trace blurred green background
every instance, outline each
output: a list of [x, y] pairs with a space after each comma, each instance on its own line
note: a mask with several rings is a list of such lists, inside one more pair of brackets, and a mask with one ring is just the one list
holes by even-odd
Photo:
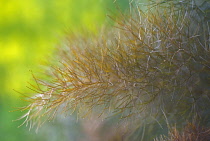
[[[28, 132], [28, 128], [24, 126], [17, 128], [23, 121], [11, 122], [15, 119], [24, 114], [20, 112], [8, 112], [16, 109], [13, 107], [19, 107], [25, 104], [21, 99], [21, 95], [13, 90], [24, 92], [29, 91], [26, 87], [31, 80], [31, 74], [29, 70], [33, 70], [33, 72], [39, 72], [42, 64], [48, 60], [53, 50], [62, 40], [65, 36], [65, 32], [73, 31], [74, 32], [78, 32], [82, 31], [81, 29], [97, 34], [98, 28], [105, 24], [109, 24], [112, 22], [106, 17], [106, 13], [112, 15], [111, 13], [116, 11], [116, 4], [111, 0], [0, 0], [0, 141], [35, 141], [39, 140], [40, 141], [67, 140], [67, 138], [62, 138], [65, 134], [74, 141], [79, 134], [73, 130], [71, 132], [66, 129], [70, 127], [76, 129], [76, 123], [72, 122], [64, 127], [60, 127], [59, 120], [57, 125], [57, 123], [45, 125], [36, 135], [34, 130]], [[128, 4], [128, 0], [119, 0], [117, 5], [123, 10], [129, 7]], [[75, 138], [74, 138], [68, 134], [74, 134]], [[68, 121], [75, 119], [67, 119]]]

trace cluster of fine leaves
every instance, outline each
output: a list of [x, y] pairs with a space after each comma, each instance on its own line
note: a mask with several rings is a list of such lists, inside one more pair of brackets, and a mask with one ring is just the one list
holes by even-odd
[[[57, 65], [52, 66], [49, 72], [49, 81], [40, 79], [34, 77], [36, 84], [29, 87], [36, 93], [31, 97], [26, 97], [29, 105], [19, 109], [27, 112], [19, 119], [26, 119], [23, 123], [32, 127], [35, 125], [39, 126], [47, 120], [51, 120], [58, 114], [70, 115], [75, 112], [80, 119], [93, 114], [99, 117], [104, 117], [118, 115], [123, 119], [136, 119], [140, 120], [150, 116], [156, 118], [162, 113], [172, 115], [176, 118], [189, 118], [196, 114], [202, 117], [204, 112], [209, 109], [210, 59], [209, 26], [203, 21], [196, 24], [192, 22], [197, 13], [192, 9], [192, 5], [182, 5], [178, 8], [170, 3], [167, 6], [163, 4], [152, 6], [147, 11], [143, 11], [137, 6], [133, 6], [129, 15], [121, 14], [120, 20], [116, 20], [116, 27], [108, 31], [102, 30], [101, 35], [88, 37], [72, 35], [69, 35], [63, 45], [58, 48], [58, 61]], [[205, 29], [205, 33], [201, 32]]]
[[188, 123], [185, 127], [182, 132], [180, 132], [175, 128], [171, 129], [170, 134], [169, 132], [169, 137], [163, 136], [162, 136], [158, 139], [153, 140], [155, 141], [206, 141], [210, 140], [210, 130], [209, 128], [199, 127], [201, 126], [194, 124], [196, 123]]

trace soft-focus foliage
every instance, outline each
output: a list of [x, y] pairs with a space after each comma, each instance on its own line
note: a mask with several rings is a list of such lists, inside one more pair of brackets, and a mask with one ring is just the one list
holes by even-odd
[[[27, 82], [31, 76], [31, 72], [28, 70], [33, 70], [33, 72], [40, 72], [40, 68], [45, 65], [54, 50], [55, 46], [62, 40], [64, 33], [69, 31], [80, 32], [84, 29], [94, 34], [97, 34], [97, 29], [105, 23], [111, 24], [110, 20], [106, 20], [106, 14], [117, 11], [116, 10], [112, 0], [36, 0], [0, 0], [0, 114], [1, 112], [0, 121], [0, 140], [4, 141], [33, 140], [58, 140], [58, 138], [65, 140], [70, 137], [66, 135], [66, 138], [61, 138], [63, 134], [67, 134], [67, 131], [62, 133], [57, 131], [63, 131], [57, 129], [44, 127], [43, 133], [35, 136], [33, 132], [29, 133], [27, 128], [17, 128], [21, 123], [20, 121], [16, 122], [11, 122], [23, 113], [11, 112], [15, 107], [23, 106], [24, 102], [20, 100], [21, 95], [13, 90], [14, 89], [18, 91], [27, 91]], [[127, 0], [122, 0], [119, 4], [122, 10], [126, 8], [128, 4]], [[72, 121], [71, 126], [73, 127], [77, 124]], [[53, 136], [54, 132], [56, 132], [57, 136]], [[56, 126], [59, 127], [60, 123]], [[75, 130], [75, 136], [77, 133]]]
[[168, 137], [164, 136], [162, 136], [158, 139], [155, 139], [155, 141], [206, 141], [210, 140], [210, 130], [209, 128], [205, 128], [201, 127], [200, 126], [195, 124], [196, 123], [188, 123], [182, 130], [181, 132], [176, 129], [177, 128], [172, 128], [170, 132], [169, 131], [169, 135]]
[[140, 135], [142, 140], [150, 140], [160, 133], [153, 131], [157, 128], [154, 122], [158, 123], [162, 130], [166, 130], [172, 124], [182, 127], [182, 124], [186, 124], [186, 120], [191, 120], [196, 117], [204, 125], [209, 122], [209, 98], [210, 54], [208, 12], [202, 11], [199, 5], [187, 0], [182, 2], [172, 1], [168, 1], [151, 5], [145, 13], [136, 5], [132, 7], [132, 11], [127, 15], [121, 15], [120, 20], [115, 21], [117, 29], [113, 29], [110, 33], [110, 28], [101, 31], [99, 36], [92, 35], [87, 37], [74, 35], [69, 35], [67, 39], [58, 49], [58, 60], [61, 62], [55, 65], [53, 60], [51, 69], [47, 70], [48, 79], [40, 79], [34, 76], [35, 84], [29, 87], [35, 94], [31, 97], [26, 97], [29, 105], [19, 109], [27, 112], [19, 119], [24, 119], [23, 124], [29, 125], [29, 129], [35, 125], [39, 127], [47, 120], [52, 120], [58, 114], [69, 115], [74, 112], [78, 118], [84, 118], [90, 115], [94, 115], [96, 117], [119, 116], [118, 118], [126, 120], [122, 124], [129, 123], [125, 128], [140, 128], [144, 130], [140, 133], [131, 133], [123, 138], [129, 140], [139, 140], [139, 137], [134, 139], [134, 135]]

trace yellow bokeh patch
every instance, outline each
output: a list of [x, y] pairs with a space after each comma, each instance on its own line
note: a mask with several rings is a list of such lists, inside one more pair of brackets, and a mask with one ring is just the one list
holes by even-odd
[[11, 40], [10, 42], [2, 43], [0, 43], [0, 54], [1, 52], [0, 58], [0, 62], [4, 64], [4, 63], [8, 63], [8, 62], [16, 60], [16, 61], [22, 58], [23, 57], [23, 53], [20, 45], [17, 41]]

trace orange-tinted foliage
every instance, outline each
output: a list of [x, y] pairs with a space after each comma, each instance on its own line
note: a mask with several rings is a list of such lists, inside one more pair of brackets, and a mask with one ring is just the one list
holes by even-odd
[[207, 101], [209, 94], [209, 89], [201, 84], [209, 85], [202, 76], [210, 74], [209, 70], [210, 66], [210, 53], [208, 41], [208, 36], [201, 34], [202, 29], [198, 25], [195, 29], [191, 21], [194, 15], [190, 11], [190, 7], [181, 8], [177, 9], [174, 5], [164, 9], [158, 6], [144, 13], [138, 7], [134, 8], [130, 15], [122, 15], [121, 20], [116, 21], [116, 28], [108, 32], [102, 29], [100, 37], [78, 37], [73, 35], [69, 35], [63, 46], [61, 46], [58, 50], [60, 64], [52, 67], [50, 74], [50, 81], [41, 80], [36, 78], [37, 86], [30, 87], [36, 93], [33, 97], [27, 98], [29, 105], [19, 109], [27, 112], [21, 119], [25, 118], [24, 123], [29, 124], [31, 128], [35, 125], [40, 126], [44, 121], [53, 119], [57, 113], [70, 114], [74, 112], [82, 118], [92, 114], [105, 117], [116, 115], [120, 115], [124, 119], [135, 119], [140, 120], [150, 116], [157, 117], [164, 112], [173, 114], [180, 118], [191, 118], [195, 113], [199, 115], [209, 105]]

